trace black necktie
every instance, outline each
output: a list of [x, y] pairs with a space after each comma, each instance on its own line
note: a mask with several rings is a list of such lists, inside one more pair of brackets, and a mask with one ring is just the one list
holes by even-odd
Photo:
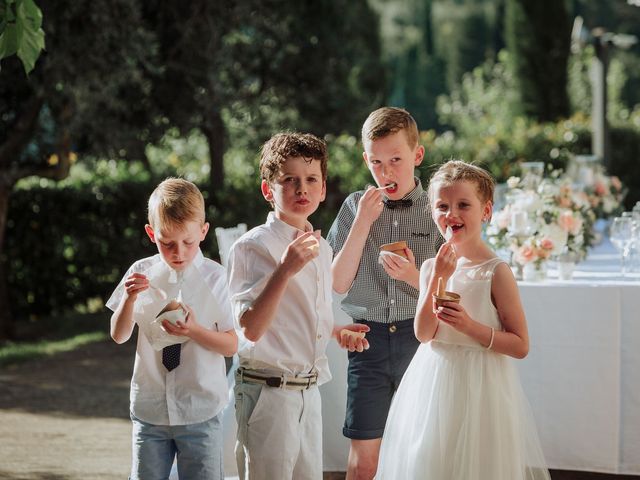
[[179, 366], [180, 362], [181, 344], [174, 344], [163, 348], [162, 353], [162, 362], [169, 372], [174, 369]]
[[385, 205], [390, 209], [403, 208], [407, 208], [412, 206], [413, 202], [411, 199], [394, 200], [390, 200], [388, 199], [384, 201]]

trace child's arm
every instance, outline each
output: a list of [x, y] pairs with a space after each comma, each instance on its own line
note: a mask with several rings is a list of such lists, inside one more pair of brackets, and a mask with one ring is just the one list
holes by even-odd
[[414, 322], [414, 331], [417, 339], [423, 343], [430, 341], [435, 336], [437, 329], [438, 321], [432, 296], [437, 290], [438, 278], [442, 277], [445, 284], [448, 280], [455, 270], [456, 264], [455, 252], [451, 244], [445, 243], [440, 248], [435, 258], [425, 261], [422, 266], [420, 272], [420, 293], [417, 306], [416, 316]]
[[243, 329], [245, 337], [250, 341], [254, 342], [258, 341], [271, 325], [281, 299], [291, 278], [296, 274], [310, 261], [319, 255], [319, 243], [313, 232], [305, 232], [293, 241], [287, 248], [279, 264], [250, 308], [243, 313], [240, 319], [240, 325]]
[[195, 315], [193, 311], [188, 305], [184, 306], [188, 313], [184, 321], [177, 321], [175, 325], [166, 320], [162, 322], [163, 327], [169, 334], [179, 336], [186, 336], [208, 350], [212, 350], [228, 357], [234, 355], [237, 351], [238, 345], [238, 341], [236, 333], [234, 329], [220, 332], [206, 328], [198, 323], [195, 319]]
[[346, 293], [350, 288], [356, 275], [366, 241], [372, 224], [380, 215], [383, 209], [382, 194], [371, 185], [359, 200], [355, 218], [343, 247], [335, 257], [332, 264], [332, 282], [334, 291], [338, 293]]
[[501, 263], [495, 268], [492, 284], [492, 297], [503, 327], [502, 331], [494, 331], [489, 327], [472, 319], [460, 304], [445, 302], [444, 307], [438, 312], [437, 317], [463, 333], [475, 339], [483, 345], [494, 351], [517, 358], [524, 358], [528, 354], [529, 346], [528, 334], [524, 312], [522, 307], [516, 282], [512, 272], [508, 265]]
[[126, 342], [131, 336], [135, 324], [133, 318], [133, 308], [136, 300], [139, 293], [147, 289], [149, 285], [148, 279], [142, 273], [132, 273], [125, 281], [124, 285], [125, 289], [123, 296], [117, 308], [111, 316], [110, 327], [110, 334], [114, 341], [119, 344]]
[[529, 341], [527, 324], [516, 281], [510, 268], [506, 263], [500, 263], [495, 270], [492, 283], [492, 297], [504, 330], [495, 332], [491, 350], [520, 359], [526, 357], [529, 351]]

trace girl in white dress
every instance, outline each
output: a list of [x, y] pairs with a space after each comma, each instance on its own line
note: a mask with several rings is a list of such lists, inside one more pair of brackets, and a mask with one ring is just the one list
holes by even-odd
[[[376, 479], [384, 480], [550, 480], [530, 409], [522, 390], [512, 358], [523, 358], [528, 354], [529, 342], [526, 321], [515, 280], [511, 270], [481, 239], [482, 224], [491, 218], [494, 181], [485, 170], [461, 161], [448, 161], [434, 174], [430, 182], [429, 193], [433, 217], [447, 241], [434, 259], [425, 261], [420, 271], [420, 293], [414, 326], [416, 337], [422, 342], [404, 376], [393, 401], [384, 432]], [[461, 295], [460, 303], [448, 302], [438, 308], [432, 297], [437, 290], [439, 276], [443, 279], [446, 289]]]

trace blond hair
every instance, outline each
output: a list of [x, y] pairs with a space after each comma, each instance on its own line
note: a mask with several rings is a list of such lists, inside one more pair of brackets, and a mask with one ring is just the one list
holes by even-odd
[[428, 189], [430, 202], [433, 198], [433, 186], [437, 184], [448, 186], [460, 181], [467, 181], [475, 184], [479, 197], [482, 202], [493, 201], [495, 185], [495, 180], [487, 171], [482, 168], [460, 160], [450, 160], [439, 167], [437, 171], [431, 177]]
[[203, 195], [195, 184], [181, 178], [167, 178], [157, 186], [151, 195], [148, 202], [148, 222], [154, 230], [177, 228], [182, 228], [187, 221], [198, 221], [201, 225], [205, 223], [205, 205]]
[[282, 165], [290, 158], [302, 157], [309, 164], [314, 160], [320, 161], [322, 179], [326, 181], [327, 171], [327, 163], [328, 159], [326, 145], [324, 141], [314, 135], [313, 134], [293, 133], [280, 133], [273, 136], [263, 145], [261, 153], [260, 164], [260, 170], [261, 178], [271, 184], [274, 182]]
[[408, 111], [401, 108], [393, 107], [382, 107], [369, 114], [362, 127], [362, 142], [364, 145], [368, 141], [374, 141], [396, 133], [400, 131], [404, 132], [410, 147], [413, 148], [417, 146], [419, 141], [419, 134], [416, 122]]

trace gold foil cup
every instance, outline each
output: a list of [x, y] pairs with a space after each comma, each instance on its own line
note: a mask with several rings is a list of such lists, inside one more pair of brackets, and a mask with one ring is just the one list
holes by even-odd
[[409, 247], [406, 241], [399, 241], [395, 242], [381, 245], [380, 250], [392, 252], [393, 253], [403, 257], [403, 258], [408, 259], [407, 255], [404, 250]]
[[433, 298], [435, 302], [437, 307], [442, 307], [445, 302], [449, 302], [460, 303], [460, 299], [461, 299], [460, 295], [454, 292], [445, 291], [444, 295], [440, 296], [436, 294], [433, 294]]

